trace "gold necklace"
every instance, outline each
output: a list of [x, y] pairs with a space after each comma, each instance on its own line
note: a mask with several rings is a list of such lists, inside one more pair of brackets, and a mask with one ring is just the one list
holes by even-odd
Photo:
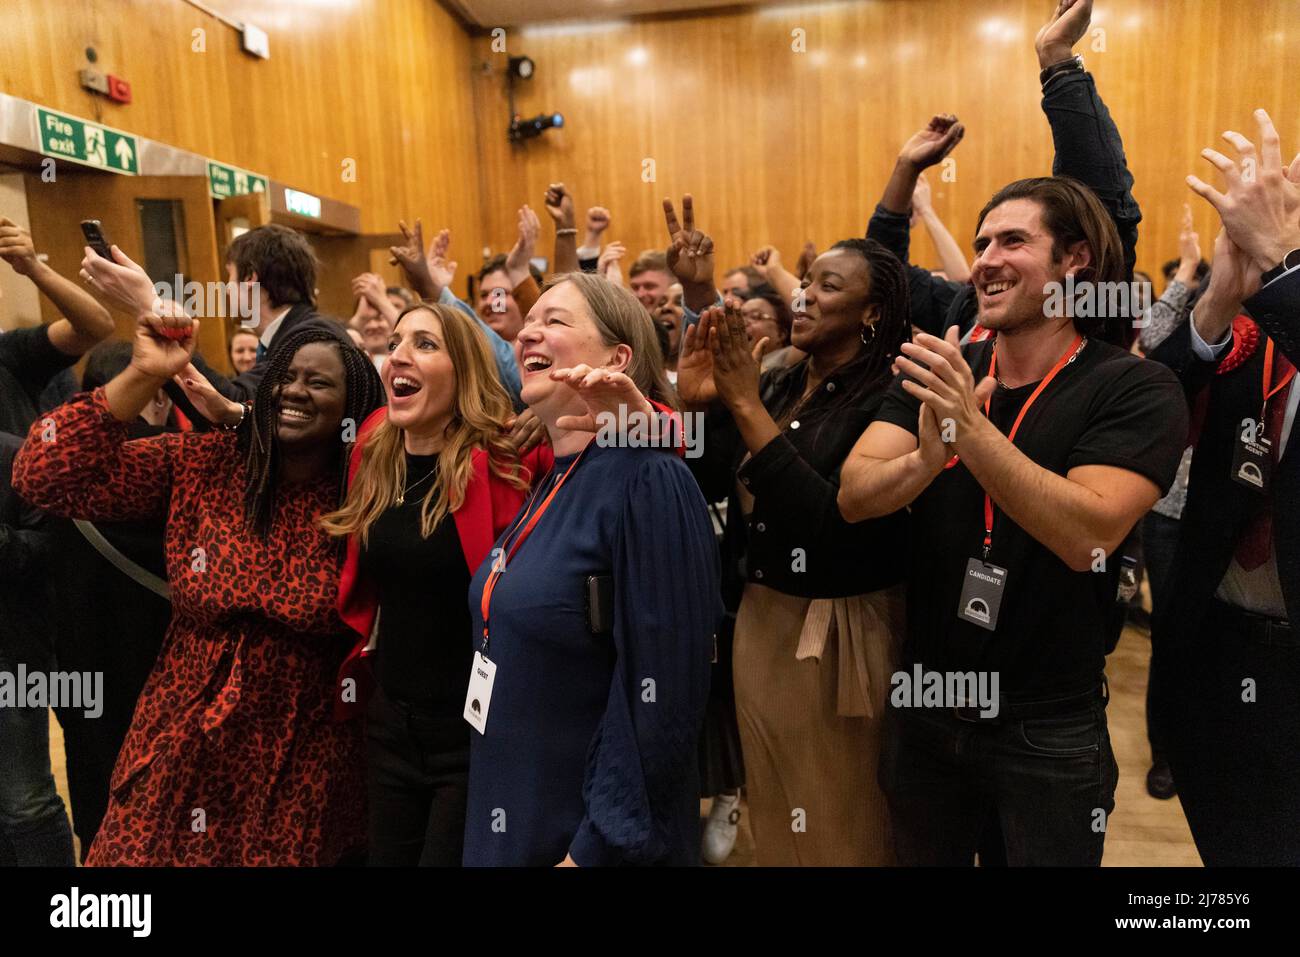
[[406, 486], [403, 491], [399, 493], [395, 504], [400, 507], [405, 504], [405, 495], [438, 472], [436, 464], [427, 474], [415, 482]]
[[[1087, 344], [1088, 340], [1086, 336], [1081, 339], [1081, 341], [1079, 345], [1066, 363], [1066, 365], [1072, 364], [1076, 360]], [[998, 387], [1004, 390], [1008, 390], [1012, 389], [1004, 383], [1000, 376], [995, 376], [995, 380]]]

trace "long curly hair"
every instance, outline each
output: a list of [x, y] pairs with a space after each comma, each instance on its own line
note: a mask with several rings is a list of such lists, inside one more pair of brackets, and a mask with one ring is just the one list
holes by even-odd
[[[441, 322], [444, 342], [455, 372], [456, 384], [452, 416], [444, 434], [445, 442], [438, 455], [437, 476], [424, 494], [421, 509], [421, 536], [427, 539], [445, 517], [461, 508], [473, 471], [473, 451], [479, 447], [487, 450], [489, 470], [518, 489], [528, 489], [529, 478], [508, 438], [507, 423], [514, 412], [508, 395], [499, 380], [488, 340], [477, 324], [457, 309], [430, 302], [421, 302], [402, 311], [394, 328], [409, 314], [423, 309]], [[385, 417], [363, 445], [358, 470], [341, 508], [320, 520], [325, 531], [334, 536], [359, 535], [363, 545], [374, 522], [397, 501], [407, 483], [404, 433]]]

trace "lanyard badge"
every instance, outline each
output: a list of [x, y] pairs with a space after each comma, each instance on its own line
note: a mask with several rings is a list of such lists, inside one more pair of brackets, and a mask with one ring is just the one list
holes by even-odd
[[1234, 453], [1230, 475], [1233, 480], [1253, 490], [1267, 494], [1270, 487], [1275, 461], [1271, 439], [1266, 435], [1270, 401], [1290, 383], [1296, 372], [1295, 368], [1288, 363], [1288, 368], [1276, 386], [1272, 385], [1275, 346], [1271, 337], [1266, 344], [1262, 385], [1262, 407], [1258, 422], [1244, 421], [1234, 444]]
[[542, 516], [550, 506], [562, 486], [575, 469], [585, 453], [587, 445], [569, 466], [534, 513], [537, 496], [533, 498], [523, 515], [503, 539], [503, 546], [514, 538], [508, 549], [503, 549], [494, 559], [484, 586], [481, 602], [481, 612], [483, 621], [482, 646], [474, 655], [463, 716], [467, 722], [481, 734], [485, 733], [488, 711], [497, 669], [496, 664], [488, 658], [490, 608], [493, 592], [508, 563], [535, 528]]
[[[992, 547], [995, 512], [991, 497], [986, 492], [984, 498], [985, 532], [981, 557], [969, 559], [966, 566], [957, 614], [958, 618], [989, 631], [995, 631], [1008, 574], [1006, 569], [987, 562]], [[1022, 407], [1007, 437], [1013, 443], [1028, 410], [1060, 372], [1077, 357], [1086, 339], [1078, 335]], [[988, 374], [995, 377], [997, 357], [995, 344]], [[984, 406], [987, 418], [991, 405], [991, 395]]]

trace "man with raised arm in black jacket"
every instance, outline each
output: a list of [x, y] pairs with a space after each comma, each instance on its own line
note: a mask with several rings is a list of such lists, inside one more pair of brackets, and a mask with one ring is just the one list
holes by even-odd
[[1300, 450], [1294, 425], [1300, 392], [1293, 379], [1300, 360], [1300, 158], [1284, 168], [1277, 131], [1265, 112], [1258, 110], [1259, 147], [1237, 132], [1224, 133], [1240, 154], [1238, 163], [1208, 148], [1201, 154], [1221, 170], [1228, 186], [1223, 194], [1192, 176], [1188, 184], [1217, 208], [1224, 227], [1216, 242], [1210, 283], [1191, 317], [1151, 355], [1179, 373], [1189, 397], [1205, 402], [1169, 588], [1180, 600], [1169, 603], [1163, 624], [1176, 650], [1167, 687], [1172, 770], [1198, 850], [1207, 865], [1300, 865], [1300, 602]]

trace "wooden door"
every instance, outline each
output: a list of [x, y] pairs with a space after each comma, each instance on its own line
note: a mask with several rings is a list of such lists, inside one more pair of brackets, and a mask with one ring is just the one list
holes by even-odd
[[264, 191], [231, 197], [215, 201], [216, 212], [219, 262], [224, 262], [227, 248], [235, 238], [245, 232], [271, 222], [271, 214], [268, 194]]
[[[207, 177], [197, 176], [125, 176], [60, 168], [56, 182], [44, 183], [38, 174], [25, 174], [28, 209], [34, 245], [56, 271], [69, 278], [77, 278], [85, 246], [79, 223], [87, 219], [100, 219], [108, 240], [149, 271], [154, 281], [174, 284], [178, 273], [184, 282], [196, 282], [203, 291], [198, 349], [214, 368], [229, 373], [228, 322], [224, 317], [224, 302], [213, 284], [226, 280], [218, 258], [217, 233]], [[134, 335], [135, 317], [115, 312], [118, 336], [127, 340]], [[58, 317], [51, 303], [42, 300], [43, 319], [51, 322]]]

